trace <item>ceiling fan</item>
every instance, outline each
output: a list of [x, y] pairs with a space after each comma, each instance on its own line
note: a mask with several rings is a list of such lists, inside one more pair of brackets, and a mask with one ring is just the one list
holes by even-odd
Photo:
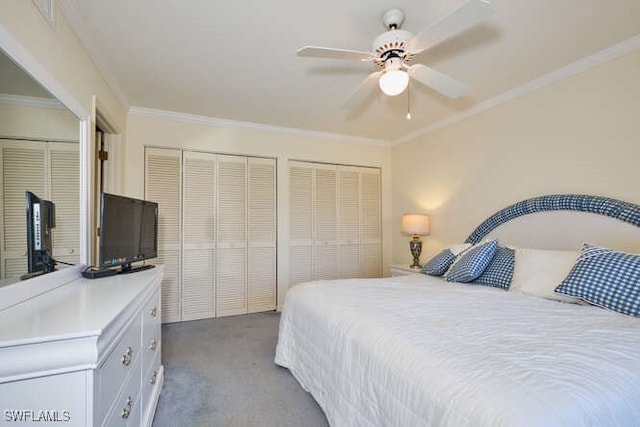
[[399, 95], [406, 89], [411, 78], [452, 99], [458, 98], [467, 94], [468, 88], [466, 84], [423, 64], [408, 65], [414, 56], [475, 25], [491, 16], [493, 10], [488, 2], [481, 0], [468, 0], [465, 4], [416, 35], [399, 28], [404, 20], [404, 12], [399, 9], [390, 9], [382, 16], [383, 24], [388, 30], [375, 38], [370, 52], [310, 46], [305, 46], [297, 51], [297, 56], [308, 57], [356, 60], [373, 63], [381, 69], [370, 74], [350, 96], [341, 107], [348, 110], [360, 104], [372, 91], [377, 83], [384, 94], [391, 96]]

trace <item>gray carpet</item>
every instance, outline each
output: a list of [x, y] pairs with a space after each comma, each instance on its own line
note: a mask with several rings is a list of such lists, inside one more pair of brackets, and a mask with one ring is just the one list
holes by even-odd
[[153, 423], [153, 427], [176, 426], [328, 426], [327, 421], [322, 411], [310, 395], [303, 390], [287, 369], [276, 366], [273, 362], [278, 333], [279, 313], [265, 313], [203, 320], [163, 325], [162, 354], [165, 370], [165, 382]]

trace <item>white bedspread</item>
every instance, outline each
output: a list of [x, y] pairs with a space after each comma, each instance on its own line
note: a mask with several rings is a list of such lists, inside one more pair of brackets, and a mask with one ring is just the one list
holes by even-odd
[[417, 275], [369, 280], [319, 281], [296, 286], [288, 291], [281, 319], [275, 362], [289, 369], [304, 388], [311, 393], [325, 412], [331, 426], [640, 426], [640, 320], [594, 307], [566, 304], [480, 286], [444, 283], [438, 279]]

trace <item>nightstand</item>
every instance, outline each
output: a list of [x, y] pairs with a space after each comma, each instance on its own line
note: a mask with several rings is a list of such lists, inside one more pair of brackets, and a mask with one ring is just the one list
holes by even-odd
[[390, 265], [390, 272], [392, 277], [397, 276], [417, 274], [422, 274], [420, 269], [413, 269], [409, 267], [409, 264], [398, 264], [394, 265]]

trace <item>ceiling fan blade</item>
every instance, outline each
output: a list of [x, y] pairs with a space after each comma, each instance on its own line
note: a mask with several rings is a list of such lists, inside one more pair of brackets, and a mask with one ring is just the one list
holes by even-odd
[[344, 110], [351, 110], [355, 108], [359, 105], [376, 89], [378, 80], [382, 72], [374, 72], [367, 77], [358, 87], [347, 99], [340, 108]]
[[359, 51], [310, 46], [305, 46], [297, 51], [297, 55], [303, 57], [327, 58], [336, 59], [371, 61], [371, 53]]
[[410, 76], [421, 83], [452, 99], [458, 98], [467, 94], [469, 88], [467, 84], [452, 78], [447, 75], [436, 70], [421, 64], [414, 64], [407, 70]]
[[426, 50], [451, 37], [475, 25], [491, 16], [494, 12], [491, 6], [487, 1], [479, 0], [470, 0], [460, 7], [438, 21], [412, 38], [408, 44], [408, 50], [413, 53], [417, 53]]

